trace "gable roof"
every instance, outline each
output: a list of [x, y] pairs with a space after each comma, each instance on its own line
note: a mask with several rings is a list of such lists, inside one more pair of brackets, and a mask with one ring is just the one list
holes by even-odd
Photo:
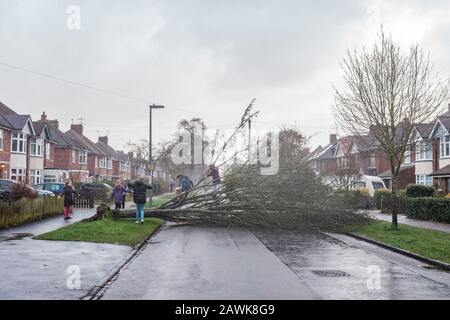
[[130, 161], [129, 155], [126, 153], [122, 151], [116, 151], [118, 158], [118, 160], [125, 163]]
[[94, 144], [98, 147], [97, 148], [104, 152], [106, 155], [116, 160], [118, 160], [120, 161], [116, 151], [110, 146], [101, 141], [98, 141], [98, 142]]
[[22, 131], [28, 124], [32, 135], [36, 135], [35, 134], [30, 115], [19, 115], [15, 114], [17, 115], [2, 115], [3, 119], [2, 123], [3, 123], [4, 126], [13, 130]]
[[75, 148], [76, 147], [72, 145], [65, 139], [64, 134], [63, 132], [50, 123], [46, 123], [51, 137], [51, 141], [55, 143], [58, 146], [69, 147], [73, 147]]
[[0, 114], [3, 115], [17, 115], [17, 113], [1, 102], [0, 103]]
[[32, 122], [35, 132], [36, 136], [40, 136], [44, 133], [46, 137], [46, 139], [51, 141], [51, 136], [50, 131], [46, 123], [45, 122], [35, 121], [36, 122]]
[[90, 153], [96, 155], [104, 156], [108, 155], [106, 154], [95, 145], [91, 140], [84, 136], [73, 130], [68, 130], [68, 131], [64, 133], [64, 137], [69, 143], [73, 145], [79, 149], [88, 151]]
[[425, 123], [421, 124], [416, 124], [415, 127], [417, 132], [423, 140], [424, 139], [428, 139], [433, 129], [434, 125], [434, 123]]
[[333, 144], [329, 144], [320, 151], [314, 158], [314, 160], [321, 160], [330, 159], [334, 158], [336, 147], [337, 144], [335, 143]]

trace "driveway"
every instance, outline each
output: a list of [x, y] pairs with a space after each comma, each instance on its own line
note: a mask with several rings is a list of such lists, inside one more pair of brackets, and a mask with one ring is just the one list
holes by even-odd
[[[252, 233], [246, 230], [184, 226], [164, 228], [154, 237], [149, 245], [121, 271], [117, 278], [104, 292], [103, 299], [303, 299], [450, 299], [450, 274], [428, 268], [417, 261], [342, 235], [326, 235], [317, 233], [260, 231]], [[373, 282], [374, 274], [378, 280]]]

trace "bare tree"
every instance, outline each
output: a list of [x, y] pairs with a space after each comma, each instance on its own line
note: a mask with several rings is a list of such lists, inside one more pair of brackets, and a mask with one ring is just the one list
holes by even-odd
[[334, 112], [337, 123], [346, 133], [359, 137], [371, 133], [379, 146], [385, 154], [390, 164], [392, 183], [393, 202], [392, 225], [397, 228], [397, 207], [395, 203], [398, 173], [406, 151], [410, 149], [413, 142], [413, 125], [431, 121], [443, 110], [443, 106], [448, 97], [448, 89], [434, 72], [430, 58], [419, 45], [414, 45], [406, 52], [381, 30], [379, 38], [371, 50], [367, 49], [348, 51], [346, 56], [341, 65], [344, 75], [345, 88], [339, 89], [335, 88], [335, 103]]
[[349, 168], [339, 168], [335, 170], [326, 174], [329, 179], [328, 184], [332, 187], [336, 189], [340, 189], [348, 191], [355, 187], [356, 183], [360, 180], [362, 175], [357, 169]]

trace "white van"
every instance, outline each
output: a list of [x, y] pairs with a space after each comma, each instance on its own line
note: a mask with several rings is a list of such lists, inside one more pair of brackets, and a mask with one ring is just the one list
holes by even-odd
[[363, 175], [354, 185], [354, 189], [365, 188], [369, 191], [370, 195], [373, 196], [376, 190], [383, 189], [387, 189], [385, 185], [383, 180], [379, 177], [375, 176], [371, 176]]

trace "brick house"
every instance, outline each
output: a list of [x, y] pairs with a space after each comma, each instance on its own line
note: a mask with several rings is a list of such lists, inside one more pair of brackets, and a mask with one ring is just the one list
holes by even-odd
[[35, 136], [31, 138], [30, 142], [29, 161], [29, 179], [28, 183], [32, 185], [42, 183], [44, 182], [44, 174], [46, 165], [54, 165], [54, 159], [52, 158], [54, 155], [54, 144], [51, 140], [51, 137], [49, 129], [46, 123], [42, 122], [33, 122], [33, 126], [35, 131]]
[[126, 154], [122, 152], [117, 151], [108, 144], [108, 136], [100, 136], [96, 145], [96, 146], [106, 154], [112, 163], [112, 172], [110, 176], [110, 180], [116, 180], [118, 179], [127, 180], [131, 179], [131, 171], [130, 160]]
[[91, 181], [108, 180], [112, 180], [113, 172], [112, 159], [107, 153], [103, 151], [93, 142], [90, 139], [83, 135], [83, 124], [72, 124], [70, 130], [64, 133], [65, 137], [70, 140], [72, 144], [75, 144], [87, 152], [87, 154], [83, 154], [83, 156], [86, 155], [88, 156], [82, 160], [86, 162], [89, 173], [89, 178]]
[[[30, 142], [35, 138], [35, 133], [32, 121], [30, 115], [20, 115], [2, 103], [0, 103], [0, 135], [1, 145], [0, 158], [1, 163], [0, 165], [2, 177], [24, 182], [28, 183], [30, 178]], [[37, 165], [32, 169], [42, 172], [43, 168], [43, 162], [41, 167], [36, 167], [39, 163], [32, 161], [32, 165]]]
[[444, 194], [450, 193], [450, 104], [448, 111], [438, 117], [434, 123], [429, 137], [432, 142], [432, 166], [433, 172], [429, 175], [433, 177], [433, 184], [437, 190]]

